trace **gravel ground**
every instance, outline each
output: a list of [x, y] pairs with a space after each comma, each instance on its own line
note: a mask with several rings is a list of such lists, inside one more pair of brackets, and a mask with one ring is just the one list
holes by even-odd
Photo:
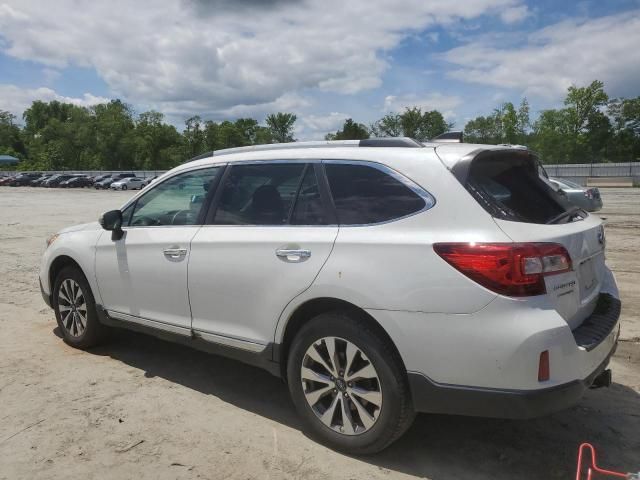
[[638, 471], [640, 467], [640, 189], [602, 189], [605, 207], [600, 214], [607, 219], [608, 261], [616, 273], [623, 300], [622, 341], [611, 364], [615, 383], [611, 388], [589, 391], [578, 406], [550, 417], [527, 421], [511, 421], [420, 414], [408, 434], [382, 454], [366, 458], [341, 455], [313, 442], [303, 433], [283, 383], [262, 370], [137, 334], [120, 335], [113, 343], [85, 353], [65, 345], [57, 335], [53, 313], [43, 303], [37, 285], [38, 264], [46, 236], [69, 224], [91, 221], [103, 211], [119, 207], [131, 193], [87, 190], [56, 190], [0, 187], [0, 445], [0, 479], [44, 478], [183, 479], [273, 479], [277, 478], [334, 479], [424, 478], [435, 479], [572, 479], [578, 443], [588, 440], [597, 446], [600, 463], [625, 471]]

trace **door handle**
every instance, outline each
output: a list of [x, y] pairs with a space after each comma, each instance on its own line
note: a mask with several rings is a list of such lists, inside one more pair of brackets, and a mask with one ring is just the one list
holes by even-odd
[[164, 255], [167, 257], [174, 259], [180, 258], [186, 256], [187, 252], [187, 248], [181, 248], [173, 247], [171, 248], [167, 248], [163, 250]]
[[277, 249], [276, 252], [276, 256], [285, 261], [290, 262], [301, 262], [305, 260], [311, 256], [311, 251], [306, 249]]

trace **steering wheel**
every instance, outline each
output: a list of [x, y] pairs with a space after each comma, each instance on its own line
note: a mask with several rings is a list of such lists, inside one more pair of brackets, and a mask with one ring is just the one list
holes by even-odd
[[[189, 214], [191, 210], [179, 210], [172, 216], [170, 224], [173, 225], [185, 225]], [[178, 219], [182, 220], [182, 223], [177, 223]], [[185, 218], [180, 218], [183, 217]]]
[[146, 216], [142, 216], [137, 218], [131, 223], [131, 225], [138, 226], [157, 226], [161, 225], [160, 221], [156, 218]]

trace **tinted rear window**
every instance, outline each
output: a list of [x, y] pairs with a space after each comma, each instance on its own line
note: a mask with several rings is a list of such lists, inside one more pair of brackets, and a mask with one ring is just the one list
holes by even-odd
[[325, 167], [339, 223], [346, 225], [357, 225], [378, 223], [400, 218], [417, 212], [425, 208], [425, 200], [396, 178], [376, 168], [364, 165], [342, 164], [335, 164], [327, 163]]
[[567, 210], [558, 195], [548, 183], [539, 176], [536, 161], [530, 157], [518, 156], [499, 155], [494, 157], [476, 159], [472, 162], [466, 184], [467, 189], [485, 209], [495, 217], [507, 220], [542, 224], [547, 223]]

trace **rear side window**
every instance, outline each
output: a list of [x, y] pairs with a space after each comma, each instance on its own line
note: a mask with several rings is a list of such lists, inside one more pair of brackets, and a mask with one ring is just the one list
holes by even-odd
[[327, 163], [325, 168], [339, 223], [345, 225], [357, 225], [378, 223], [397, 219], [417, 212], [425, 208], [426, 203], [423, 198], [397, 178], [377, 168], [366, 165]]
[[275, 163], [271, 164], [234, 165], [224, 184], [214, 219], [214, 224], [223, 225], [282, 225], [288, 222], [290, 212], [297, 194], [305, 167], [303, 163]]
[[466, 188], [487, 211], [495, 217], [507, 220], [541, 224], [549, 223], [566, 211], [562, 201], [551, 186], [539, 176], [535, 160], [529, 157], [508, 155], [498, 155], [493, 157], [479, 158], [472, 161], [466, 183]]

